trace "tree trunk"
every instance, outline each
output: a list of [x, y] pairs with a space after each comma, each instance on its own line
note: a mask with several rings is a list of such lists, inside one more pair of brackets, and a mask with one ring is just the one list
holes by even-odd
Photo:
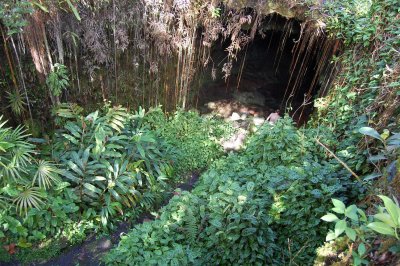
[[[39, 81], [41, 85], [45, 85], [47, 76], [50, 72], [52, 67], [52, 61], [47, 42], [45, 27], [45, 18], [43, 12], [36, 10], [32, 15], [28, 17], [28, 24], [24, 30], [26, 38], [27, 39], [31, 56], [36, 69]], [[55, 105], [59, 103], [58, 97], [55, 97], [49, 89], [49, 94], [52, 104]]]
[[28, 24], [24, 31], [26, 38], [28, 42], [30, 53], [38, 75], [39, 82], [43, 85], [45, 84], [47, 74], [48, 74], [50, 69], [50, 65], [46, 56], [45, 38], [44, 33], [45, 32], [44, 28], [45, 26], [43, 20], [44, 20], [43, 16], [40, 11], [35, 11], [32, 15], [28, 17]]

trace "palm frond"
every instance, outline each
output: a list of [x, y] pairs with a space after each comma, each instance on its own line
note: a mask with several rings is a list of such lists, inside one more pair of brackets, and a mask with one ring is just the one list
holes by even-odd
[[44, 198], [39, 188], [35, 187], [31, 187], [26, 189], [19, 194], [13, 201], [15, 205], [17, 212], [19, 212], [21, 216], [23, 213], [27, 214], [28, 210], [32, 208], [35, 208], [40, 209], [43, 204], [44, 206], [44, 202], [41, 200]]
[[[34, 145], [26, 141], [26, 137], [30, 134], [26, 134], [26, 130], [24, 127], [20, 126], [14, 129], [4, 127], [6, 122], [0, 122], [0, 176], [1, 180], [9, 179], [10, 178], [16, 180], [21, 179], [24, 174], [28, 173], [32, 160], [33, 155], [35, 152]], [[0, 117], [0, 121], [3, 119]]]
[[39, 160], [36, 165], [37, 167], [36, 172], [32, 181], [32, 186], [36, 183], [40, 188], [44, 188], [45, 190], [58, 183], [61, 181], [59, 176], [60, 172], [56, 165], [50, 162], [43, 160]]
[[8, 95], [9, 105], [8, 107], [10, 107], [13, 113], [18, 116], [25, 112], [26, 110], [25, 108], [26, 104], [21, 94], [15, 91], [16, 92], [7, 92]]

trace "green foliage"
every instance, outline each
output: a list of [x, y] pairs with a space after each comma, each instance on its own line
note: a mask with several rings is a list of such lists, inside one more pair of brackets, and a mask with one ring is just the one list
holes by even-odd
[[9, 104], [9, 106], [14, 114], [18, 116], [19, 116], [25, 112], [25, 106], [26, 104], [23, 98], [19, 92], [15, 91], [11, 92], [7, 92], [8, 96]]
[[221, 14], [221, 8], [217, 7], [212, 7], [210, 13], [211, 11], [211, 17], [214, 18], [220, 18]]
[[397, 160], [399, 159], [400, 137], [400, 133], [393, 133], [391, 134], [389, 130], [385, 129], [383, 133], [379, 134], [376, 130], [370, 127], [363, 127], [359, 129], [360, 134], [371, 137], [375, 139], [380, 141], [372, 147], [367, 149], [368, 153], [368, 161], [375, 167], [374, 172], [368, 175], [363, 179], [367, 182], [371, 180], [379, 177], [385, 175], [387, 179], [391, 181], [396, 174], [396, 170]]
[[0, 184], [1, 186], [0, 195], [4, 203], [3, 208], [15, 207], [18, 212], [22, 215], [32, 208], [39, 208], [44, 204], [43, 200], [46, 196], [44, 190], [49, 188], [59, 182], [58, 175], [59, 171], [53, 164], [47, 161], [34, 159], [33, 155], [36, 153], [34, 149], [35, 146], [27, 141], [27, 135], [22, 127], [18, 127], [14, 129], [4, 127], [5, 122], [0, 123]]
[[[323, 241], [327, 228], [318, 218], [328, 210], [330, 196], [344, 193], [350, 183], [346, 178], [340, 178], [335, 172], [335, 166], [325, 163], [321, 164], [307, 159], [312, 157], [305, 148], [300, 148], [303, 152], [303, 160], [281, 158], [283, 154], [292, 154], [294, 144], [304, 134], [309, 136], [310, 132], [300, 132], [292, 126], [290, 119], [283, 119], [274, 126], [264, 125], [250, 141], [247, 150], [240, 154], [234, 154], [215, 162], [210, 169], [203, 174], [195, 189], [191, 192], [178, 193], [162, 211], [160, 219], [137, 226], [128, 235], [123, 237], [118, 247], [111, 251], [105, 259], [108, 264], [138, 265], [145, 261], [152, 265], [161, 264], [193, 264], [197, 265], [210, 264], [282, 264], [292, 262], [306, 264], [312, 261], [315, 248]], [[313, 139], [303, 138], [304, 147], [311, 147]], [[287, 246], [290, 239], [290, 250]]]
[[85, 117], [78, 116], [74, 119], [66, 122], [64, 128], [57, 135], [53, 153], [54, 158], [59, 158], [59, 162], [64, 166], [66, 171], [61, 174], [70, 183], [84, 211], [90, 212], [93, 210], [100, 215], [101, 221], [104, 226], [108, 223], [110, 217], [115, 216], [117, 212], [123, 214], [123, 207], [133, 209], [147, 191], [160, 192], [166, 187], [166, 181], [171, 177], [172, 171], [169, 161], [168, 147], [145, 128], [139, 128], [134, 117], [123, 108], [119, 107], [106, 107], [103, 111], [97, 111]]
[[[376, 233], [386, 236], [389, 236], [399, 240], [398, 232], [400, 228], [400, 208], [398, 203], [385, 196], [381, 195], [379, 197], [384, 203], [384, 207], [380, 206], [377, 207], [378, 213], [368, 218], [363, 210], [354, 205], [346, 207], [344, 203], [337, 199], [332, 199], [334, 207], [331, 210], [337, 214], [329, 213], [320, 218], [327, 222], [335, 222], [334, 231], [330, 230], [326, 237], [326, 241], [330, 241], [335, 240], [344, 233], [350, 242], [359, 244], [357, 251], [353, 250], [352, 253], [353, 261], [354, 265], [368, 264], [369, 245], [367, 240], [375, 238]], [[343, 216], [341, 220], [336, 214]], [[349, 252], [349, 250], [345, 250], [345, 252]]]
[[[399, 2], [395, 0], [357, 1], [347, 0], [345, 1], [329, 1], [323, 6], [327, 28], [330, 34], [343, 40], [345, 44], [345, 51], [337, 60], [342, 64], [342, 71], [337, 83], [330, 90], [330, 94], [322, 100], [325, 104], [321, 111], [320, 121], [335, 127], [338, 134], [343, 131], [351, 129], [360, 117], [367, 113], [369, 119], [375, 118], [376, 122], [383, 118], [378, 115], [384, 111], [379, 107], [388, 106], [397, 95], [396, 91], [400, 82], [396, 63], [400, 57], [397, 52], [399, 45], [399, 38], [400, 21], [396, 18], [400, 7]], [[376, 99], [380, 99], [378, 107]]]
[[388, 235], [394, 237], [398, 240], [400, 240], [399, 234], [400, 226], [400, 209], [399, 204], [396, 199], [396, 203], [392, 200], [386, 196], [380, 195], [379, 197], [384, 203], [384, 207], [379, 206], [379, 212], [374, 215], [375, 222], [368, 224], [367, 227], [381, 234]]
[[[147, 114], [142, 109], [131, 115], [125, 108], [107, 106], [84, 117], [82, 108], [74, 104], [61, 104], [54, 108], [57, 124], [62, 127], [57, 131], [49, 148], [44, 140], [31, 139], [45, 146], [39, 146], [54, 158], [55, 164], [37, 155], [36, 147], [29, 143], [22, 127], [12, 130], [1, 124], [0, 139], [0, 156], [2, 180], [7, 181], [1, 191], [0, 205], [4, 206], [0, 214], [1, 237], [5, 237], [6, 242], [25, 249], [34, 248], [39, 242], [46, 243], [50, 237], [56, 242], [66, 238], [69, 243], [74, 243], [84, 240], [88, 230], [101, 230], [111, 227], [119, 220], [135, 216], [143, 209], [151, 209], [163, 200], [163, 194], [169, 190], [171, 183], [180, 181], [179, 177], [174, 176], [176, 172], [185, 173], [206, 167], [208, 162], [223, 154], [216, 141], [229, 132], [220, 122], [202, 118], [196, 113], [179, 111], [174, 118], [167, 118], [156, 110]], [[198, 211], [188, 209], [182, 225], [186, 235], [191, 242], [197, 241], [198, 221]], [[28, 251], [24, 250], [17, 255], [23, 260]], [[43, 257], [49, 251], [43, 250]], [[163, 135], [168, 137], [164, 142]], [[178, 142], [175, 134], [179, 135]]]
[[69, 7], [73, 13], [75, 17], [78, 21], [81, 21], [81, 19], [78, 11], [74, 5], [73, 5], [71, 0], [65, 0], [67, 3]]
[[4, 0], [0, 2], [0, 19], [4, 25], [8, 30], [7, 34], [10, 35], [22, 32], [23, 27], [27, 25], [27, 21], [24, 18], [25, 15], [33, 12], [32, 6], [30, 2], [25, 0], [19, 1]]
[[174, 167], [178, 174], [183, 175], [195, 171], [204, 169], [212, 162], [224, 153], [218, 142], [221, 138], [229, 135], [233, 130], [227, 123], [210, 118], [202, 117], [195, 111], [186, 111], [179, 110], [170, 117], [166, 117], [159, 108], [150, 111], [144, 119], [144, 122], [156, 130], [157, 134], [164, 139], [171, 146], [175, 148], [176, 156]]
[[69, 85], [69, 81], [68, 72], [66, 66], [62, 65], [63, 64], [56, 63], [53, 68], [52, 72], [47, 76], [46, 83], [53, 95], [58, 96], [60, 96], [63, 90], [65, 90]]
[[[60, 182], [59, 175], [60, 172], [57, 166], [48, 161], [41, 159], [33, 144], [28, 141], [28, 135], [23, 127], [18, 127], [14, 129], [4, 127], [5, 122], [0, 122], [0, 226], [0, 238], [6, 237], [8, 240], [16, 242], [17, 246], [24, 248], [31, 246], [30, 240], [41, 240], [44, 235], [40, 232], [36, 230], [29, 230], [29, 226], [26, 223], [32, 212], [44, 210], [48, 203], [49, 196], [48, 191]], [[36, 221], [32, 226], [43, 225], [43, 221]]]

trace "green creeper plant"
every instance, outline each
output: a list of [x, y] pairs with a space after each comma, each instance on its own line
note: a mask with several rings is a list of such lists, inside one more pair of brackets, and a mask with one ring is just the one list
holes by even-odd
[[[353, 243], [357, 243], [358, 247], [357, 251], [353, 250], [352, 253], [353, 261], [354, 265], [368, 264], [367, 255], [367, 250], [368, 242], [367, 235], [373, 233], [369, 231], [371, 230], [376, 233], [394, 238], [400, 240], [399, 236], [400, 222], [400, 207], [397, 201], [392, 200], [386, 196], [381, 195], [377, 196], [384, 202], [384, 206], [378, 206], [378, 213], [372, 216], [368, 219], [364, 211], [360, 209], [355, 205], [346, 206], [341, 200], [335, 199], [331, 199], [334, 206], [331, 210], [335, 213], [328, 213], [321, 217], [322, 220], [335, 223], [334, 231], [330, 230], [326, 237], [326, 241], [332, 241], [344, 234]], [[341, 220], [337, 215], [344, 217]]]

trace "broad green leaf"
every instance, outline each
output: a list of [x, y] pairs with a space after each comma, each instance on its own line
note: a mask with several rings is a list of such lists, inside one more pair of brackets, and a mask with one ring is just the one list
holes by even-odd
[[395, 236], [395, 233], [393, 228], [386, 224], [381, 222], [375, 222], [368, 224], [367, 227], [379, 233], [387, 235]]
[[358, 256], [357, 252], [353, 251], [352, 254], [353, 260], [353, 264], [354, 266], [358, 266], [361, 265], [361, 259], [359, 255]]
[[68, 140], [72, 142], [73, 144], [78, 145], [79, 145], [79, 141], [74, 138], [73, 136], [66, 134], [62, 134], [62, 136], [63, 136]]
[[345, 220], [342, 220], [338, 221], [335, 225], [335, 233], [336, 237], [340, 236], [345, 230], [347, 227], [346, 221]]
[[361, 218], [359, 219], [362, 221], [366, 222], [367, 220], [367, 218], [364, 211], [360, 209], [357, 209], [357, 211], [359, 214]]
[[333, 211], [337, 213], [342, 214], [345, 212], [345, 204], [341, 201], [337, 199], [332, 199], [333, 205], [336, 207], [331, 209], [333, 210]]
[[89, 190], [96, 193], [101, 194], [102, 191], [101, 190], [97, 188], [93, 185], [89, 183], [84, 183], [83, 186]]
[[369, 157], [368, 160], [371, 162], [377, 162], [381, 160], [386, 160], [387, 158], [386, 156], [382, 154], [377, 154], [379, 155], [374, 155]]
[[82, 172], [80, 168], [79, 170], [79, 167], [71, 161], [68, 161], [67, 163], [70, 168], [76, 173], [81, 176], [84, 176], [83, 172]]
[[95, 176], [95, 177], [90, 180], [93, 181], [104, 181], [107, 179], [105, 177], [101, 176]]
[[390, 215], [386, 213], [378, 213], [374, 215], [374, 218], [381, 221], [382, 222], [392, 227], [396, 227], [396, 226]]
[[357, 240], [356, 239], [356, 231], [354, 229], [347, 227], [345, 230], [346, 235], [353, 241]]
[[346, 208], [345, 212], [345, 216], [353, 220], [354, 221], [358, 221], [357, 209], [356, 205], [350, 205], [350, 206]]
[[335, 214], [329, 213], [320, 218], [323, 220], [329, 222], [337, 221], [338, 219], [338, 218]]
[[145, 152], [143, 148], [139, 142], [137, 145], [137, 148], [142, 158], [145, 157]]
[[386, 209], [390, 215], [394, 223], [398, 226], [398, 221], [400, 214], [400, 208], [389, 198], [385, 196], [381, 195], [379, 196], [383, 201]]
[[86, 148], [83, 154], [82, 158], [82, 162], [83, 164], [87, 164], [90, 152], [90, 148]]
[[71, 172], [64, 170], [65, 171], [61, 171], [60, 174], [65, 177], [76, 183], [79, 183], [80, 181], [80, 179], [73, 175]]
[[328, 232], [328, 233], [326, 237], [326, 241], [330, 241], [336, 239], [336, 236], [334, 232], [332, 231]]
[[383, 142], [384, 141], [378, 132], [374, 129], [370, 127], [363, 127], [359, 129], [359, 132], [364, 135], [366, 135], [372, 137], [376, 139], [378, 139]]

